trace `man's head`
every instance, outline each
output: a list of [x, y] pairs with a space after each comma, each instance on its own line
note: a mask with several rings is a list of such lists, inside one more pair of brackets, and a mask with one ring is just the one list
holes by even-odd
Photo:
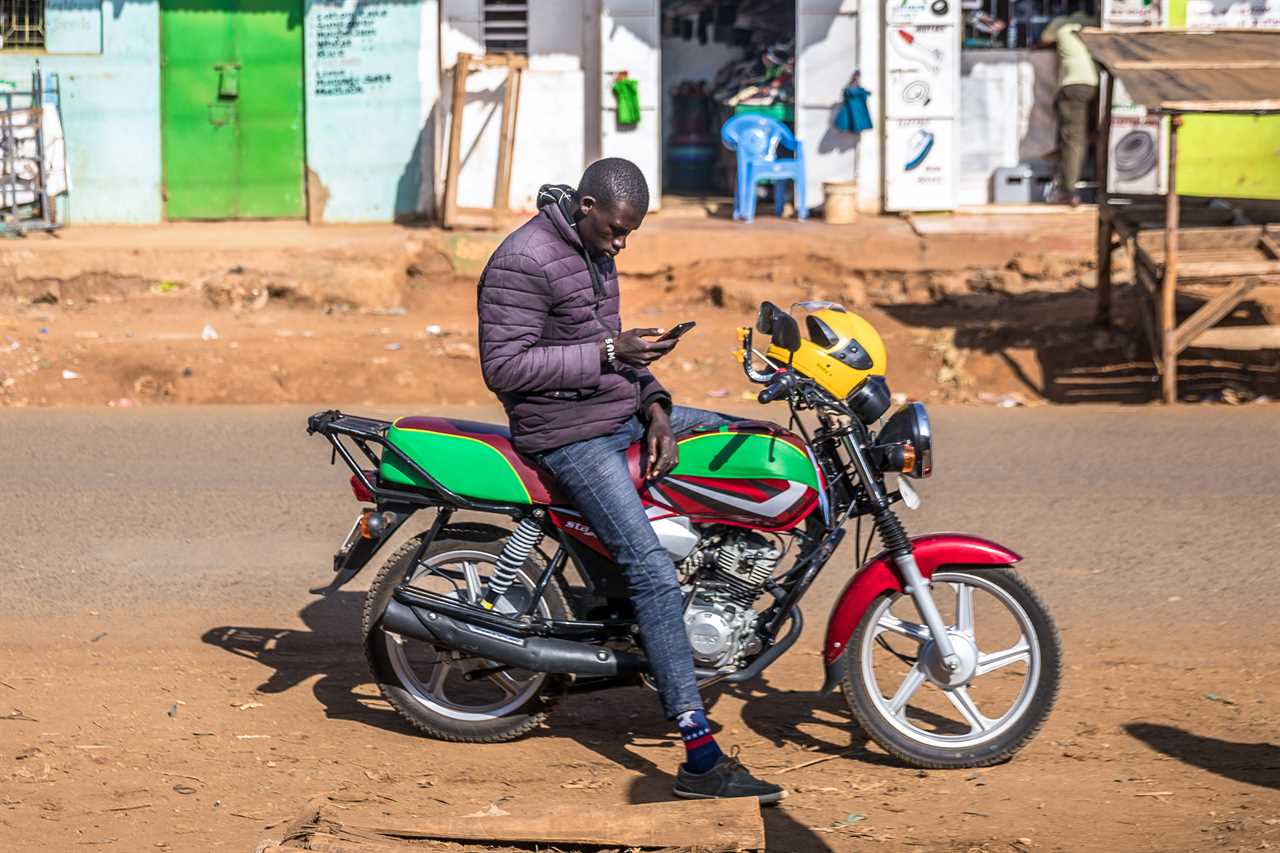
[[588, 252], [593, 255], [615, 255], [625, 248], [628, 235], [640, 226], [648, 209], [649, 201], [649, 190], [643, 174], [635, 164], [622, 158], [606, 158], [591, 164], [584, 173], [577, 189], [578, 214], [575, 218], [579, 235]]

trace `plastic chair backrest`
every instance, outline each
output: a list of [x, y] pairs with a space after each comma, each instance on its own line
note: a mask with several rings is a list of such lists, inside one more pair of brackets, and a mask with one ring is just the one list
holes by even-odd
[[746, 114], [735, 116], [726, 121], [722, 128], [722, 140], [727, 148], [738, 152], [739, 156], [768, 161], [776, 159], [779, 142], [794, 152], [796, 144], [794, 136], [786, 126], [774, 119], [761, 115]]

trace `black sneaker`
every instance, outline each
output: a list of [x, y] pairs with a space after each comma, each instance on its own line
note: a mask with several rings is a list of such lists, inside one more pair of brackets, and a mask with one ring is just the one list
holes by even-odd
[[673, 792], [677, 797], [689, 799], [705, 799], [743, 797], [755, 797], [763, 805], [775, 803], [783, 799], [786, 793], [783, 787], [754, 778], [735, 756], [724, 755], [711, 769], [699, 774], [688, 771], [683, 764], [679, 768]]

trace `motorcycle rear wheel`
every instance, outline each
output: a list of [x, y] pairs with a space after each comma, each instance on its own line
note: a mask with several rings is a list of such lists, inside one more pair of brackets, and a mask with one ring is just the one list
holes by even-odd
[[[381, 694], [409, 723], [433, 738], [457, 742], [484, 743], [504, 742], [522, 736], [542, 723], [560, 695], [562, 683], [556, 676], [522, 670], [507, 670], [468, 679], [469, 672], [496, 666], [493, 661], [461, 656], [431, 644], [383, 630], [380, 619], [396, 589], [407, 577], [417, 586], [448, 594], [448, 579], [453, 578], [456, 597], [478, 598], [510, 531], [484, 524], [455, 524], [444, 528], [416, 565], [410, 565], [425, 533], [409, 539], [389, 558], [372, 583], [366, 597], [362, 628], [367, 660]], [[496, 605], [497, 612], [512, 612], [526, 604], [546, 561], [535, 549], [508, 593]], [[573, 618], [557, 579], [552, 578], [536, 611], [542, 618], [569, 619]], [[445, 588], [427, 586], [429, 582], [442, 583]]]
[[[910, 766], [932, 769], [984, 767], [1007, 761], [1035, 735], [1053, 709], [1061, 674], [1060, 638], [1048, 610], [1024, 579], [1008, 569], [970, 571], [961, 569], [936, 572], [933, 577], [934, 593], [962, 666], [954, 674], [943, 667], [928, 628], [922, 624], [910, 596], [900, 593], [884, 594], [869, 607], [857, 626], [842, 657], [842, 689], [853, 716], [866, 734], [887, 752]], [[978, 620], [974, 614], [978, 603], [994, 617]], [[985, 716], [994, 706], [996, 716]]]

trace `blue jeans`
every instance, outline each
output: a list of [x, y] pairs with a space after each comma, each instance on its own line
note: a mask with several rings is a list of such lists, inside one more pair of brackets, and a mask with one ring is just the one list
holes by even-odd
[[[668, 718], [704, 707], [696, 683], [693, 659], [683, 620], [683, 602], [674, 564], [654, 532], [629, 473], [625, 455], [628, 447], [645, 436], [645, 424], [635, 416], [613, 434], [581, 441], [546, 452], [540, 459], [624, 571], [643, 644]], [[676, 436], [698, 426], [720, 425], [732, 419], [708, 411], [676, 406], [669, 417]]]

